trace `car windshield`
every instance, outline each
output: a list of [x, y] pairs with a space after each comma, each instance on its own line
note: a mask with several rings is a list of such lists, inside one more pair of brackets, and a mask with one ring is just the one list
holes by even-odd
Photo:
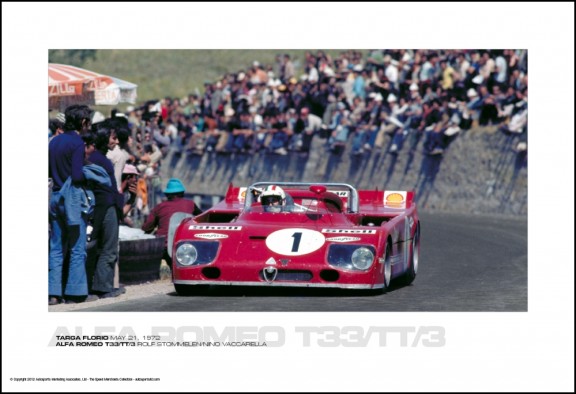
[[288, 197], [286, 200], [286, 204], [282, 206], [275, 204], [267, 205], [269, 201], [265, 198], [260, 201], [254, 202], [249, 209], [249, 212], [280, 212], [324, 214], [340, 212], [340, 209], [330, 201], [325, 201], [314, 198], [292, 198]]

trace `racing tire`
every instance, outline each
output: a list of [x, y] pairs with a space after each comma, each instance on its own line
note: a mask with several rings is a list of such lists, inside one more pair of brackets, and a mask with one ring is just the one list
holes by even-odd
[[383, 280], [384, 286], [380, 289], [381, 293], [386, 293], [390, 286], [392, 273], [391, 266], [391, 260], [392, 248], [390, 243], [387, 243], [386, 246], [384, 257]]
[[407, 272], [403, 275], [402, 280], [403, 285], [409, 285], [413, 282], [417, 275], [418, 267], [419, 263], [420, 247], [420, 230], [419, 224], [411, 241], [411, 248], [410, 259]]

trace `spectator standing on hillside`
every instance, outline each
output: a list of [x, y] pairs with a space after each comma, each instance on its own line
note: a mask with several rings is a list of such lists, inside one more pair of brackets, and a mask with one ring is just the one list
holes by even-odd
[[353, 86], [352, 90], [355, 97], [359, 97], [361, 100], [365, 100], [366, 96], [366, 87], [367, 73], [363, 69], [362, 65], [359, 64], [354, 66], [353, 70], [354, 74], [354, 79]]
[[289, 133], [288, 124], [284, 113], [279, 112], [272, 122], [271, 128], [268, 133], [271, 133], [271, 138], [270, 143], [268, 146], [268, 150], [273, 153], [281, 155], [286, 155], [287, 151], [286, 149], [289, 138]]
[[195, 216], [203, 212], [196, 206], [193, 201], [184, 198], [185, 188], [181, 181], [176, 178], [171, 178], [168, 182], [164, 192], [168, 200], [161, 203], [152, 209], [148, 218], [142, 226], [141, 229], [147, 233], [151, 233], [156, 229], [156, 237], [165, 236], [165, 241], [164, 254], [163, 258], [171, 268], [172, 260], [169, 255], [167, 249], [167, 240], [171, 215], [175, 213], [180, 212], [191, 214]]
[[454, 85], [455, 70], [452, 67], [447, 61], [443, 60], [444, 61], [440, 61], [440, 67], [442, 71], [442, 89], [446, 91], [449, 91], [453, 89]]
[[298, 149], [304, 152], [309, 152], [311, 145], [312, 139], [315, 134], [321, 126], [322, 122], [320, 118], [314, 115], [310, 114], [308, 108], [305, 107], [300, 110], [300, 113], [294, 125], [294, 132], [298, 137], [299, 142], [296, 145]]
[[285, 84], [288, 80], [296, 75], [295, 68], [295, 67], [291, 59], [289, 54], [285, 54], [284, 57], [284, 66], [283, 81]]

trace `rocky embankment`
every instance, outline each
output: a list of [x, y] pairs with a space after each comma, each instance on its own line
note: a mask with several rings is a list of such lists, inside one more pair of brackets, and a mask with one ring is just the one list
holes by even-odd
[[[223, 196], [230, 181], [237, 185], [246, 185], [258, 181], [324, 181], [349, 183], [358, 188], [375, 188], [393, 190], [415, 190], [420, 210], [431, 213], [440, 212], [518, 216], [527, 216], [527, 165], [520, 166], [516, 149], [519, 139], [506, 137], [493, 126], [474, 128], [460, 133], [444, 152], [432, 157], [423, 155], [422, 139], [414, 151], [410, 154], [411, 136], [407, 138], [405, 144], [397, 154], [388, 153], [387, 146], [380, 150], [364, 151], [361, 155], [351, 156], [351, 139], [341, 156], [334, 155], [328, 148], [326, 139], [315, 136], [309, 157], [291, 151], [285, 155], [277, 154], [251, 153], [205, 154], [201, 156], [171, 151], [163, 160], [161, 173], [164, 185], [169, 177], [178, 177], [185, 183], [188, 192], [205, 196], [201, 200], [204, 207], [219, 199], [208, 195]], [[425, 168], [433, 160], [439, 167], [435, 178], [427, 177]]]

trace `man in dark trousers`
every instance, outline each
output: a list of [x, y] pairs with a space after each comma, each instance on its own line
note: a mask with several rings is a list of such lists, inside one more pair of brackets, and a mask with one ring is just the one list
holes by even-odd
[[92, 186], [96, 200], [94, 216], [94, 227], [93, 234], [97, 240], [98, 254], [91, 291], [101, 298], [116, 297], [126, 292], [124, 287], [114, 288], [114, 282], [115, 268], [118, 258], [119, 226], [119, 218], [123, 217], [124, 196], [119, 193], [114, 174], [114, 167], [110, 159], [106, 157], [106, 153], [117, 145], [118, 139], [115, 131], [109, 123], [105, 122], [96, 130], [95, 139], [95, 149], [88, 159], [92, 163], [102, 167], [108, 175], [111, 181], [111, 186], [99, 184]]
[[[83, 190], [85, 183], [85, 178], [83, 170], [85, 151], [85, 145], [82, 136], [90, 129], [92, 112], [89, 107], [82, 105], [74, 105], [68, 107], [65, 112], [64, 132], [51, 139], [49, 146], [49, 176], [53, 182], [49, 213], [50, 230], [49, 269], [49, 305], [55, 305], [64, 301], [69, 302], [82, 302], [94, 300], [98, 297], [88, 296], [88, 288], [86, 270], [86, 217], [83, 211], [87, 207]], [[68, 272], [64, 272], [64, 261], [68, 254], [69, 260]], [[63, 289], [63, 278], [67, 276], [66, 282]], [[66, 185], [69, 178], [72, 184]]]

